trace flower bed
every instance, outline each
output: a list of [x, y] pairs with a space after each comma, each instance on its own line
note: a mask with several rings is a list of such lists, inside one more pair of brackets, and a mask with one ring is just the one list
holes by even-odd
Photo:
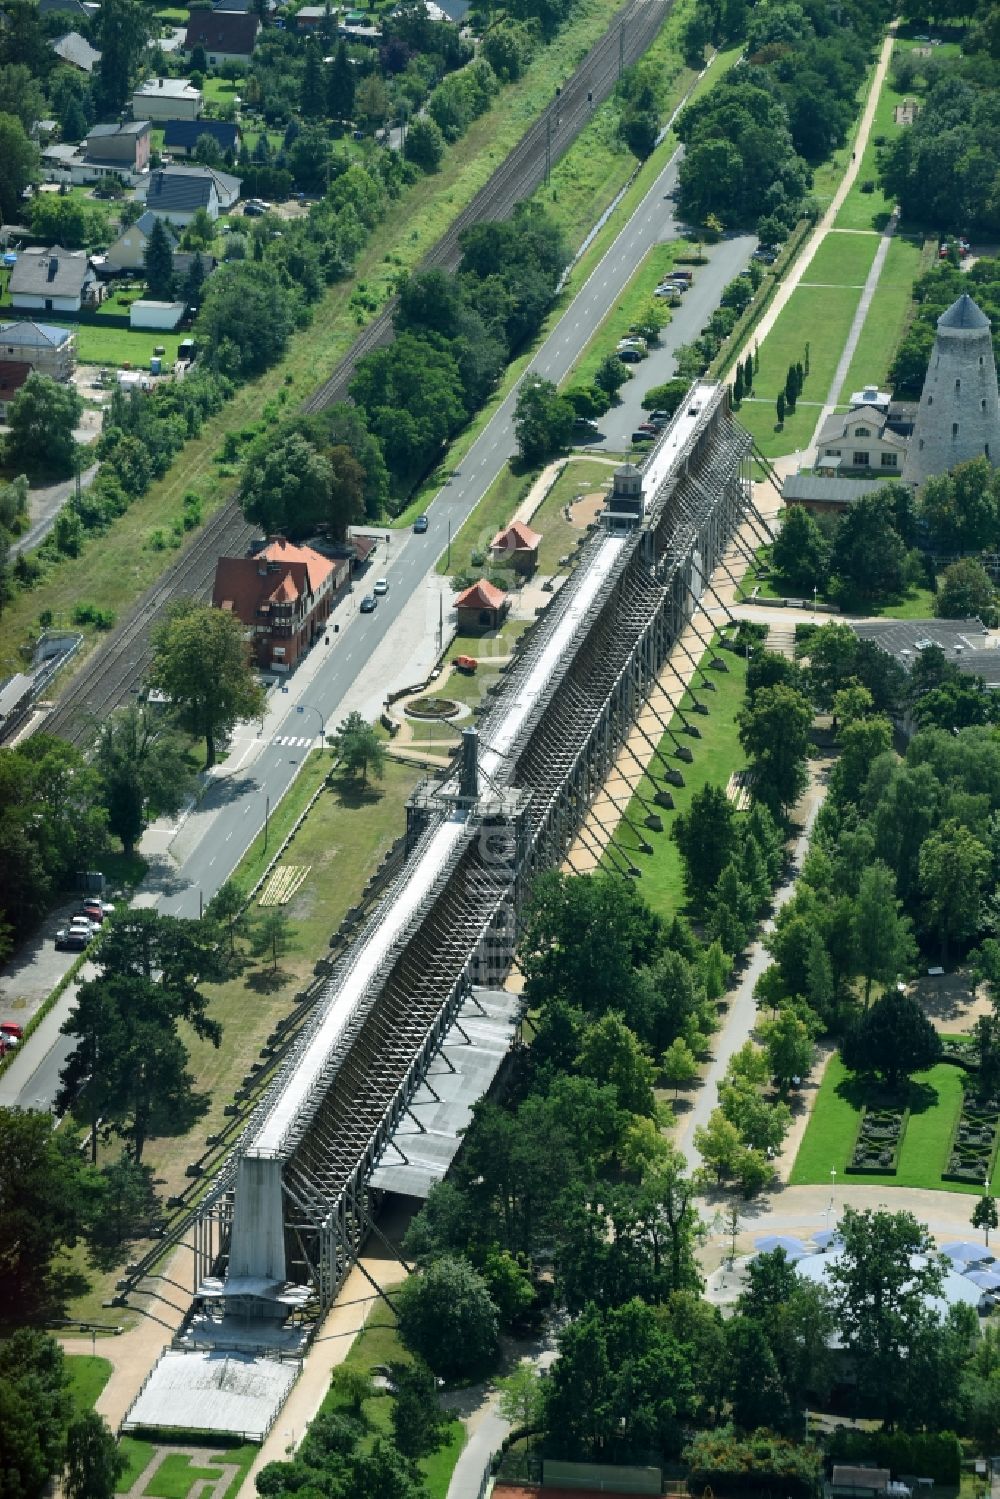
[[964, 1184], [985, 1185], [991, 1180], [1000, 1136], [1000, 1103], [995, 1099], [984, 1100], [969, 1092], [964, 1095], [962, 1110], [956, 1125], [946, 1168], [941, 1179]]
[[868, 1174], [887, 1175], [895, 1174], [910, 1111], [887, 1108], [865, 1108], [862, 1112], [853, 1150], [846, 1168], [847, 1174]]
[[443, 719], [456, 717], [461, 709], [461, 704], [449, 699], [438, 697], [421, 697], [406, 705], [404, 712], [409, 716], [422, 719]]

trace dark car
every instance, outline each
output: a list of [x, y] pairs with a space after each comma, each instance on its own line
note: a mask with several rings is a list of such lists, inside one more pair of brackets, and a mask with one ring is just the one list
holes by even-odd
[[429, 518], [425, 513], [417, 517], [413, 525], [413, 531], [417, 534], [423, 534], [428, 531], [429, 523]]
[[360, 608], [360, 613], [374, 613], [377, 607], [377, 597], [373, 594], [368, 594], [363, 597], [361, 601]]
[[647, 443], [652, 441], [655, 433], [639, 429], [631, 433], [631, 442], [634, 444]]

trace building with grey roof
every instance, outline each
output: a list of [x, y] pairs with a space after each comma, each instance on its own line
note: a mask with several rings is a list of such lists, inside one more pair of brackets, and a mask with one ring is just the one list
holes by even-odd
[[906, 439], [892, 430], [889, 424], [888, 408], [864, 405], [844, 413], [835, 413], [829, 417], [820, 430], [817, 441], [816, 473], [838, 476], [880, 473], [890, 477], [901, 472], [907, 445]]
[[883, 488], [886, 481], [880, 478], [860, 479], [845, 477], [823, 477], [819, 475], [800, 472], [787, 477], [782, 484], [782, 496], [786, 505], [796, 504], [813, 514], [840, 514], [865, 495]]
[[151, 175], [146, 197], [147, 210], [175, 225], [187, 225], [200, 208], [204, 208], [213, 221], [223, 212], [232, 207], [239, 197], [240, 179], [212, 168], [191, 166], [164, 167]]
[[40, 310], [49, 312], [78, 313], [85, 306], [96, 305], [102, 298], [97, 278], [84, 251], [71, 251], [55, 246], [49, 249], [31, 247], [20, 252], [10, 274], [9, 292], [12, 305], [19, 310]]
[[25, 320], [0, 325], [0, 362], [27, 363], [35, 370], [53, 379], [64, 381], [70, 378], [76, 366], [75, 334], [70, 330], [52, 325]]
[[195, 119], [201, 115], [203, 103], [203, 93], [187, 79], [161, 78], [147, 79], [133, 94], [132, 111], [134, 119], [147, 119], [158, 121], [174, 118]]
[[101, 52], [95, 48], [79, 32], [71, 31], [49, 43], [50, 47], [62, 61], [89, 75], [93, 73], [101, 58]]
[[173, 154], [187, 157], [194, 155], [199, 140], [204, 136], [210, 137], [222, 153], [237, 150], [240, 139], [240, 129], [237, 123], [213, 120], [189, 120], [171, 119], [163, 123], [164, 134], [163, 145], [165, 150]]
[[937, 331], [903, 471], [904, 481], [918, 488], [929, 478], [947, 472], [959, 463], [985, 455], [995, 467], [1000, 457], [1000, 400], [989, 319], [967, 293], [963, 293], [937, 321]]

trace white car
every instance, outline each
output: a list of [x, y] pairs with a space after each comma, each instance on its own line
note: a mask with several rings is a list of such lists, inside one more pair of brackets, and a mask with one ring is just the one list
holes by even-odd
[[388, 592], [389, 587], [388, 580], [383, 577], [378, 579], [374, 582], [373, 591], [376, 596], [385, 596]]

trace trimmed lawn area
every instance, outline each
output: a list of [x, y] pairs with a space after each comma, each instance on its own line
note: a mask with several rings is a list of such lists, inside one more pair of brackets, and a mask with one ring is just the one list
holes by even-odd
[[578, 543], [586, 537], [588, 532], [566, 520], [562, 510], [564, 506], [571, 505], [584, 495], [606, 487], [610, 483], [614, 470], [612, 465], [588, 459], [570, 461], [531, 520], [530, 525], [543, 535], [539, 551], [539, 574], [550, 575], [559, 571], [559, 558], [575, 553]]
[[153, 1443], [128, 1436], [122, 1436], [119, 1441], [119, 1449], [126, 1459], [128, 1466], [118, 1481], [117, 1493], [127, 1493], [136, 1482], [153, 1457], [154, 1449]]
[[862, 287], [871, 268], [880, 239], [876, 234], [845, 233], [831, 230], [821, 244], [804, 273], [802, 284], [826, 284], [849, 287]]
[[93, 1409], [97, 1399], [112, 1373], [112, 1365], [109, 1360], [98, 1356], [73, 1354], [65, 1356], [65, 1365], [69, 1380], [70, 1394], [77, 1411], [83, 1412]]
[[158, 330], [136, 330], [107, 327], [97, 324], [63, 324], [58, 326], [69, 327], [76, 333], [78, 363], [103, 366], [126, 367], [148, 370], [154, 347], [162, 345], [166, 351], [163, 357], [165, 365], [172, 365], [176, 359], [178, 346], [182, 339], [189, 335]]
[[799, 402], [793, 415], [786, 415], [781, 431], [776, 430], [777, 418], [774, 400], [760, 400], [755, 398], [743, 402], [735, 419], [750, 433], [763, 453], [772, 459], [803, 449], [808, 445], [822, 409], [818, 403], [803, 404]]
[[805, 362], [805, 344], [809, 342], [809, 372], [805, 377], [802, 399], [824, 404], [860, 299], [860, 293], [855, 287], [820, 287], [799, 285], [794, 291], [760, 349], [759, 369], [754, 378], [754, 398], [773, 401], [784, 385], [789, 365], [799, 361]]
[[[710, 707], [708, 716], [691, 715], [703, 735], [698, 741], [679, 734], [681, 741], [691, 747], [694, 758], [690, 765], [673, 760], [684, 776], [684, 786], [670, 788], [675, 804], [674, 810], [658, 809], [664, 824], [662, 833], [645, 833], [654, 848], [650, 856], [638, 850], [634, 833], [622, 822], [615, 835], [642, 873], [637, 888], [656, 912], [668, 919], [685, 906], [680, 853], [670, 831], [678, 813], [688, 811], [693, 795], [707, 784], [726, 786], [731, 774], [747, 764], [738, 736], [736, 716], [744, 701], [746, 661], [739, 653], [726, 651], [720, 653], [729, 666], [728, 673], [710, 672], [717, 685], [715, 692], [700, 692], [699, 697]], [[630, 802], [626, 815], [641, 828], [646, 812], [636, 795]], [[637, 787], [637, 792], [651, 802], [655, 788], [645, 774]], [[666, 734], [658, 747], [669, 760], [675, 745]], [[691, 698], [686, 692], [679, 706], [689, 709]], [[671, 725], [678, 731], [681, 725], [675, 717]]]
[[[229, 1450], [220, 1449], [217, 1456], [213, 1455], [211, 1464], [197, 1465], [186, 1452], [167, 1452], [143, 1492], [151, 1499], [186, 1499], [196, 1485], [216, 1483], [222, 1475], [222, 1466], [236, 1465], [237, 1471], [219, 1499], [232, 1499], [242, 1485], [258, 1450], [255, 1444], [245, 1444]], [[120, 1443], [129, 1460], [129, 1468], [119, 1483], [118, 1493], [124, 1493], [136, 1480], [153, 1456], [155, 1445], [125, 1437]], [[192, 1437], [191, 1445], [203, 1445], [197, 1438]]]
[[[364, 1327], [352, 1344], [343, 1364], [368, 1373], [374, 1365], [413, 1361], [412, 1357], [399, 1338], [394, 1315], [384, 1302], [380, 1300], [373, 1305]], [[446, 1442], [439, 1451], [417, 1462], [429, 1499], [445, 1499], [454, 1467], [465, 1443], [465, 1430], [460, 1421], [452, 1419], [446, 1429]], [[377, 1434], [390, 1434], [393, 1396], [380, 1390], [364, 1401], [363, 1412]], [[334, 1383], [323, 1402], [319, 1414], [328, 1414], [343, 1408], [345, 1404]]]
[[[857, 1132], [861, 1108], [866, 1101], [883, 1102], [884, 1096], [847, 1071], [837, 1053], [830, 1059], [790, 1175], [790, 1185], [828, 1184], [835, 1168], [839, 1184], [918, 1187], [970, 1194], [980, 1194], [981, 1188], [941, 1180], [941, 1173], [946, 1164], [954, 1126], [961, 1107], [964, 1074], [961, 1068], [943, 1063], [915, 1075], [905, 1096], [911, 1112], [895, 1175], [844, 1175]], [[995, 1189], [999, 1172], [995, 1172], [992, 1185]]]
[[886, 605], [874, 612], [886, 618], [907, 619], [928, 619], [934, 617], [934, 594], [929, 588], [912, 586], [904, 598], [896, 603]]
[[[562, 382], [563, 386], [592, 384], [596, 371], [607, 354], [613, 353], [618, 341], [627, 333], [631, 325], [642, 320], [656, 302], [652, 294], [658, 284], [664, 279], [681, 257], [694, 253], [694, 246], [685, 239], [655, 246], [647, 255]], [[629, 367], [635, 379], [642, 380], [642, 364]], [[699, 273], [695, 266], [694, 275]]]
[[454, 575], [473, 569], [472, 552], [486, 553], [495, 534], [506, 525], [527, 494], [537, 475], [536, 471], [526, 474], [515, 474], [508, 463], [487, 490], [456, 534], [451, 537], [450, 562], [446, 551], [436, 563], [436, 571], [442, 575]]
[[880, 278], [844, 383], [839, 394], [842, 400], [869, 383], [883, 384], [897, 348], [910, 320], [913, 283], [924, 267], [926, 257], [921, 237], [896, 235], [890, 243]]

